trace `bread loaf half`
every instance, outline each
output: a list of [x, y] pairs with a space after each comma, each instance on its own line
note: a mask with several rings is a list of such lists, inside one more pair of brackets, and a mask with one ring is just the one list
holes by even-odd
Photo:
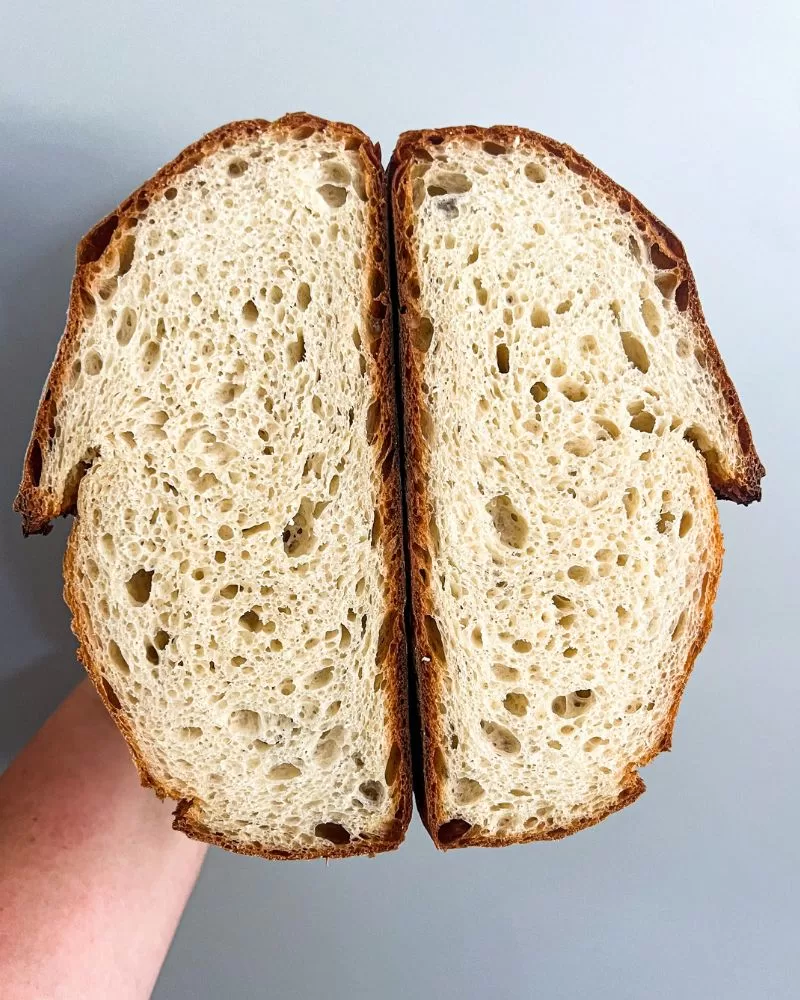
[[175, 826], [192, 836], [237, 851], [277, 858], [335, 857], [391, 850], [402, 840], [410, 812], [403, 622], [403, 562], [382, 168], [378, 148], [353, 127], [297, 113], [274, 122], [248, 121], [226, 125], [185, 150], [92, 230], [78, 247], [67, 325], [41, 402], [16, 504], [27, 532], [44, 532], [55, 516], [76, 513], [65, 559], [65, 591], [84, 664], [133, 752], [143, 783], [178, 801]]
[[408, 132], [399, 139], [390, 170], [400, 312], [413, 625], [424, 754], [423, 817], [439, 847], [503, 844], [563, 836], [596, 822], [634, 800], [644, 789], [637, 770], [669, 745], [681, 692], [709, 629], [723, 550], [714, 495], [745, 503], [758, 499], [763, 472], [739, 400], [703, 318], [692, 272], [680, 241], [633, 197], [570, 148], [522, 128], [463, 128]]

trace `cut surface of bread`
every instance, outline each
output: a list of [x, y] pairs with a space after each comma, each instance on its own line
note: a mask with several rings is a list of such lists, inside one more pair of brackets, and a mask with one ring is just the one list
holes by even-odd
[[679, 240], [642, 205], [570, 148], [523, 129], [463, 127], [403, 134], [390, 167], [401, 332], [411, 587], [424, 768], [423, 817], [438, 846], [497, 845], [562, 836], [598, 821], [638, 797], [644, 786], [636, 770], [668, 745], [683, 686], [708, 633], [723, 551], [714, 494], [746, 503], [760, 498], [761, 467], [742, 408], [703, 318], [693, 277]]
[[176, 826], [190, 835], [238, 851], [281, 859], [380, 853], [401, 843], [410, 813], [403, 623], [403, 558], [386, 246], [384, 180], [379, 151], [358, 129], [297, 113], [276, 121], [233, 122], [189, 147], [86, 236], [79, 246], [67, 325], [39, 410], [17, 502], [27, 532], [46, 531], [51, 517], [76, 511], [65, 559], [65, 589], [83, 662], [132, 750], [144, 784], [178, 800]]

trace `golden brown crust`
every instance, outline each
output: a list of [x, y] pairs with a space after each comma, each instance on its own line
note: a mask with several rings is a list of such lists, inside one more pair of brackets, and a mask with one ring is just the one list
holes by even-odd
[[75, 565], [75, 534], [70, 535], [64, 559], [64, 595], [73, 615], [72, 627], [79, 643], [78, 654], [105, 705], [126, 740], [143, 785], [151, 787], [159, 797], [178, 799], [173, 827], [196, 839], [241, 853], [276, 859], [337, 858], [358, 855], [372, 855], [397, 848], [403, 839], [411, 815], [411, 779], [407, 716], [406, 657], [403, 617], [405, 599], [400, 486], [388, 278], [384, 175], [378, 146], [353, 125], [328, 121], [305, 113], [293, 113], [273, 122], [258, 120], [234, 122], [217, 129], [190, 145], [88, 232], [78, 244], [66, 326], [37, 411], [31, 442], [26, 453], [22, 482], [13, 508], [22, 514], [24, 534], [47, 533], [52, 518], [74, 512], [74, 497], [50, 494], [39, 486], [42, 459], [50, 444], [56, 408], [67, 384], [67, 377], [82, 329], [87, 293], [106, 275], [124, 231], [138, 222], [138, 215], [180, 175], [191, 169], [216, 150], [267, 131], [298, 138], [321, 130], [359, 151], [365, 178], [370, 242], [364, 279], [364, 323], [369, 332], [370, 373], [375, 396], [380, 402], [380, 417], [373, 447], [382, 482], [379, 500], [384, 527], [383, 537], [388, 621], [384, 695], [387, 702], [387, 719], [398, 765], [391, 791], [394, 811], [381, 839], [353, 841], [306, 851], [283, 852], [267, 844], [237, 843], [203, 825], [195, 802], [183, 798], [181, 792], [158, 781], [150, 772], [129, 721], [103, 674], [103, 653], [94, 635]]
[[743, 462], [731, 477], [710, 483], [717, 496], [745, 503], [760, 500], [764, 469], [754, 449], [751, 433], [736, 392], [706, 324], [691, 269], [679, 239], [635, 198], [573, 149], [537, 133], [513, 126], [476, 127], [467, 126], [406, 132], [399, 139], [389, 166], [390, 203], [400, 323], [400, 365], [403, 388], [404, 434], [409, 564], [411, 587], [412, 651], [418, 691], [423, 775], [417, 785], [418, 808], [436, 847], [502, 846], [542, 839], [558, 839], [597, 823], [637, 799], [646, 787], [636, 771], [669, 746], [680, 699], [696, 658], [708, 636], [721, 565], [723, 548], [716, 507], [710, 495], [713, 512], [713, 537], [700, 624], [675, 692], [662, 735], [644, 758], [628, 766], [618, 798], [606, 808], [567, 827], [506, 837], [478, 835], [461, 819], [443, 814], [441, 787], [433, 757], [446, 738], [438, 708], [441, 673], [425, 627], [425, 618], [433, 613], [429, 548], [428, 452], [421, 423], [424, 406], [422, 361], [412, 342], [421, 317], [418, 304], [419, 280], [415, 262], [412, 194], [408, 169], [421, 149], [426, 159], [440, 145], [451, 140], [510, 145], [516, 140], [560, 157], [570, 167], [617, 201], [624, 212], [631, 212], [640, 231], [653, 245], [662, 262], [679, 272], [680, 307], [687, 310], [702, 341], [709, 367], [723, 395], [742, 448]]

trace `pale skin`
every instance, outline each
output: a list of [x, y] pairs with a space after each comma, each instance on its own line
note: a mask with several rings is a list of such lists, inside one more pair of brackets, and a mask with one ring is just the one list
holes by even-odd
[[196, 880], [206, 848], [171, 829], [173, 803], [161, 803], [151, 791], [141, 788], [128, 749], [88, 680], [75, 689], [0, 778], [0, 993], [16, 1000], [46, 1000], [76, 996], [84, 1000], [144, 1000], [150, 996], [182, 912]]

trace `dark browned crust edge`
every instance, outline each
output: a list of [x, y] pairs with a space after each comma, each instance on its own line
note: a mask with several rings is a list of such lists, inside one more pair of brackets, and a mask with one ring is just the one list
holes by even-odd
[[429, 833], [438, 849], [473, 846], [491, 847], [562, 838], [594, 824], [635, 801], [646, 787], [637, 770], [663, 751], [669, 750], [681, 697], [696, 659], [709, 634], [722, 561], [723, 542], [713, 495], [708, 496], [714, 513], [708, 575], [699, 625], [661, 734], [644, 757], [628, 766], [617, 799], [601, 811], [586, 816], [567, 827], [506, 837], [454, 832], [453, 838], [439, 836], [443, 825], [460, 819], [443, 813], [441, 787], [433, 757], [445, 738], [437, 705], [442, 673], [428, 639], [424, 623], [432, 611], [428, 526], [429, 502], [427, 492], [428, 454], [419, 417], [425, 405], [422, 390], [422, 362], [412, 342], [420, 316], [415, 289], [419, 284], [414, 255], [414, 226], [411, 187], [407, 172], [420, 149], [430, 154], [449, 139], [509, 145], [515, 140], [562, 158], [568, 167], [588, 179], [633, 216], [640, 231], [676, 264], [687, 291], [687, 308], [729, 411], [743, 451], [741, 466], [729, 480], [710, 483], [717, 496], [746, 504], [761, 498], [760, 480], [765, 471], [754, 449], [750, 429], [734, 387], [704, 319], [695, 281], [683, 247], [677, 237], [633, 196], [569, 146], [516, 126], [465, 126], [405, 132], [398, 140], [388, 170], [400, 332], [399, 359], [403, 389], [405, 472], [412, 631], [410, 636], [419, 706], [423, 774], [415, 785], [418, 809]]
[[396, 776], [391, 791], [394, 814], [379, 838], [290, 852], [262, 843], [240, 843], [202, 824], [198, 805], [151, 775], [128, 718], [102, 674], [103, 654], [93, 632], [75, 568], [74, 534], [70, 535], [64, 558], [64, 597], [73, 615], [72, 628], [79, 644], [78, 655], [102, 700], [126, 740], [143, 786], [152, 788], [159, 797], [178, 799], [173, 826], [192, 838], [235, 852], [278, 860], [328, 859], [377, 854], [396, 849], [404, 839], [412, 808], [410, 755], [407, 716], [406, 652], [403, 619], [405, 597], [397, 417], [394, 390], [391, 313], [389, 294], [385, 182], [379, 147], [356, 127], [298, 112], [273, 121], [249, 120], [225, 124], [186, 148], [86, 234], [78, 244], [66, 325], [36, 413], [31, 441], [26, 452], [22, 480], [13, 508], [22, 515], [24, 534], [49, 532], [51, 519], [75, 512], [73, 499], [44, 492], [38, 482], [42, 458], [50, 444], [56, 407], [66, 387], [68, 372], [80, 337], [84, 307], [81, 294], [98, 283], [117, 254], [118, 243], [128, 228], [136, 225], [138, 214], [177, 178], [217, 150], [268, 131], [298, 139], [321, 130], [359, 151], [365, 179], [370, 242], [363, 281], [364, 325], [370, 336], [365, 347], [373, 389], [380, 408], [373, 450], [382, 481], [379, 504], [384, 526], [382, 537], [388, 624], [383, 636], [388, 644], [384, 669], [387, 724], [397, 760]]

